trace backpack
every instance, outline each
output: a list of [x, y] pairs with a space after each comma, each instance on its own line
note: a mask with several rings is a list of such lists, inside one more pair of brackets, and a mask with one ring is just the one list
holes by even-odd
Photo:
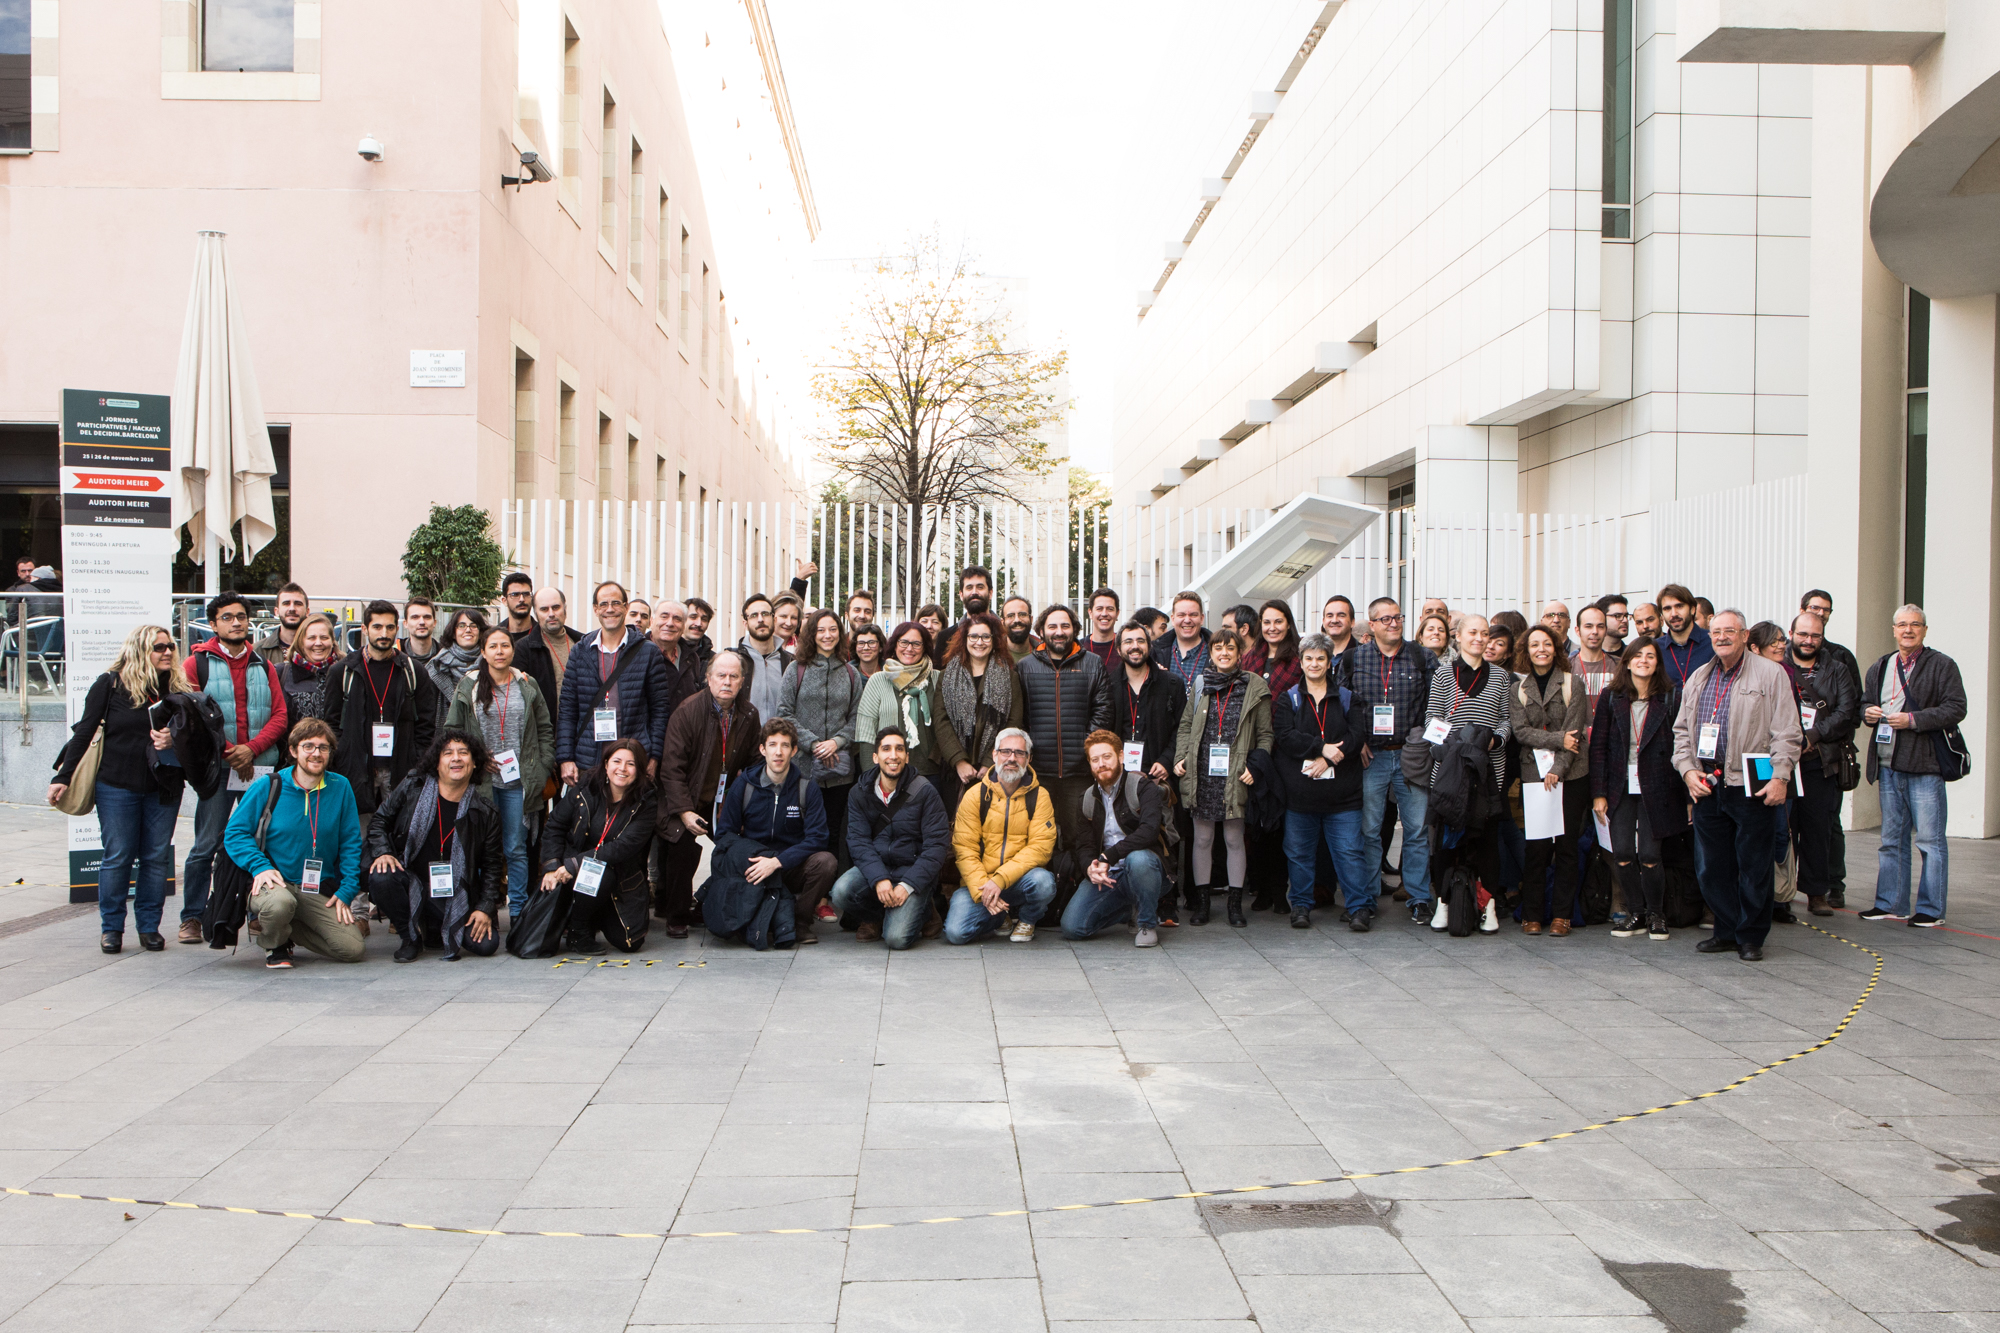
[[1665, 883], [1663, 899], [1663, 914], [1669, 927], [1678, 929], [1698, 926], [1707, 910], [1693, 866], [1691, 834], [1684, 833], [1662, 840], [1662, 858]]
[[[1164, 812], [1160, 828], [1160, 849], [1163, 859], [1171, 858], [1180, 845], [1179, 831], [1171, 815]], [[1125, 772], [1122, 776], [1122, 782], [1128, 805], [1136, 812], [1140, 804], [1140, 782], [1150, 780], [1137, 773]], [[1096, 807], [1099, 789], [1093, 781], [1082, 797], [1081, 811], [1083, 816], [1094, 825], [1098, 817]]]
[[1448, 870], [1443, 887], [1442, 898], [1447, 914], [1447, 931], [1450, 936], [1461, 938], [1474, 934], [1481, 920], [1475, 879], [1470, 868], [1463, 865], [1455, 865]]
[[1608, 854], [1596, 852], [1588, 856], [1587, 866], [1578, 895], [1579, 918], [1574, 925], [1593, 925], [1608, 922], [1611, 916], [1612, 894], [1614, 875]]
[[[235, 948], [240, 931], [247, 918], [252, 876], [236, 864], [225, 848], [218, 846], [209, 897], [201, 921], [202, 938], [214, 949]], [[275, 772], [266, 777], [267, 794], [254, 836], [260, 851], [264, 846], [279, 794], [279, 777]]]

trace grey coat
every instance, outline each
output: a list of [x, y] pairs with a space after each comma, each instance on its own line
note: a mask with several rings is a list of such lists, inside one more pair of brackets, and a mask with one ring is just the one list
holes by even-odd
[[[822, 788], [846, 785], [854, 782], [858, 766], [855, 751], [857, 710], [866, 682], [856, 666], [821, 656], [808, 665], [793, 664], [785, 670], [779, 716], [792, 720], [800, 732], [800, 750], [809, 763], [809, 777]], [[840, 750], [831, 768], [810, 755], [811, 747], [827, 739], [839, 742]]]
[[[1555, 773], [1564, 781], [1582, 779], [1589, 775], [1589, 760], [1586, 734], [1591, 720], [1587, 693], [1581, 679], [1564, 669], [1552, 671], [1545, 691], [1539, 691], [1533, 673], [1523, 675], [1512, 685], [1508, 699], [1511, 734], [1521, 748], [1555, 753]], [[1563, 748], [1564, 732], [1576, 732], [1580, 749], [1573, 753]], [[1522, 756], [1524, 781], [1541, 772], [1537, 763]]]

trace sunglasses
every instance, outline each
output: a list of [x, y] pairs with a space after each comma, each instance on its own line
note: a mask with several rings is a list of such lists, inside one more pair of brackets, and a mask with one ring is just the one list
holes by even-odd
[[172, 653], [175, 649], [176, 645], [170, 641], [156, 643], [151, 647], [151, 651], [155, 653], [165, 652]]

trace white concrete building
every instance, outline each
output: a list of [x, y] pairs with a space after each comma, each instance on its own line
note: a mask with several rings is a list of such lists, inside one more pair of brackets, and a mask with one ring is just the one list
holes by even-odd
[[1409, 509], [1416, 528], [1487, 524], [1510, 533], [1518, 515], [1597, 515], [1618, 535], [1621, 591], [1652, 590], [1668, 578], [1720, 589], [1743, 561], [1740, 529], [1691, 530], [1692, 509], [1762, 515], [1752, 537], [1785, 556], [1751, 615], [1786, 619], [1806, 585], [1835, 593], [1834, 635], [1867, 662], [1886, 649], [1895, 605], [1929, 600], [1935, 646], [1959, 659], [1975, 708], [1966, 729], [1981, 771], [1952, 790], [1953, 833], [2000, 833], [1988, 648], [1995, 640], [1996, 289], [2000, 282], [2000, 8], [1938, 0], [1859, 0], [1809, 5], [1767, 0], [1338, 0], [1325, 5], [1269, 87], [1250, 94], [1243, 144], [1167, 236], [1165, 272], [1139, 299], [1141, 327], [1117, 400], [1114, 484], [1119, 502], [1270, 511], [1305, 490]]

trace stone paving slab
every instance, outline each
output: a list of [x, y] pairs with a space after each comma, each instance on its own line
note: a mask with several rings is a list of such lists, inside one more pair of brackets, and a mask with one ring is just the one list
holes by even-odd
[[[1867, 956], [1808, 930], [1779, 927], [1761, 967], [1694, 955], [1692, 930], [1663, 945], [1587, 929], [1568, 939], [1446, 939], [1388, 915], [1369, 936], [1260, 914], [1248, 930], [1184, 927], [1143, 953], [1125, 937], [888, 952], [832, 930], [796, 956], [656, 937], [630, 967], [473, 959], [394, 966], [380, 931], [364, 964], [267, 973], [252, 951], [98, 954], [93, 920], [56, 920], [0, 937], [0, 1184], [304, 1211], [459, 1227], [590, 1232], [833, 1229], [828, 1234], [661, 1240], [478, 1237], [132, 1206], [0, 1197], [0, 1329], [456, 1330], [575, 1329], [1223, 1333], [1226, 1329], [1622, 1333], [1677, 1327], [1999, 1333], [2000, 1078], [2000, 846], [1954, 845], [1951, 933], [1832, 921], [1889, 958], [1882, 987], [1839, 1044], [1722, 1097], [1492, 1161], [1247, 1197], [1256, 1225], [1216, 1224], [1195, 1200], [927, 1224], [929, 1219], [1381, 1171], [1469, 1155], [1711, 1089], [1822, 1037], [1868, 977]], [[40, 810], [0, 806], [0, 881], [0, 926], [60, 906], [61, 823]], [[1850, 839], [1851, 884], [1868, 883], [1873, 847]]]

